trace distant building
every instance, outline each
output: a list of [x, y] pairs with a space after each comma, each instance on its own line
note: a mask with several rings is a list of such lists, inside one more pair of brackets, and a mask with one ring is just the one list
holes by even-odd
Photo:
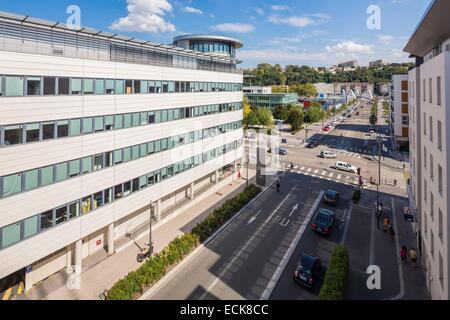
[[376, 60], [369, 62], [369, 67], [378, 66], [384, 66], [388, 64], [387, 61], [386, 61], [382, 59], [378, 59], [380, 60]]
[[392, 80], [392, 84], [390, 90], [391, 95], [390, 98], [391, 102], [390, 115], [390, 126], [392, 134], [396, 142], [398, 148], [403, 147], [409, 144], [409, 120], [408, 101], [409, 103], [408, 94], [408, 74], [399, 74], [397, 75], [393, 75]]
[[269, 93], [271, 94], [265, 93], [244, 93], [252, 107], [259, 108], [268, 108], [272, 110], [280, 106], [287, 106], [293, 104], [299, 104], [299, 98], [297, 93]]
[[246, 95], [247, 93], [254, 94], [272, 94], [272, 87], [269, 86], [265, 87], [257, 86], [254, 86], [250, 87], [245, 87], [244, 86], [243, 91]]
[[370, 83], [353, 82], [349, 83], [319, 83], [313, 84], [320, 95], [347, 95], [350, 91], [354, 92], [356, 96], [359, 96], [370, 93], [373, 94], [374, 90], [374, 84]]
[[386, 83], [384, 84], [379, 84], [379, 94], [383, 96], [385, 96], [389, 95], [390, 91], [391, 84], [390, 83]]
[[355, 69], [359, 67], [359, 64], [357, 60], [352, 60], [348, 61], [341, 63], [338, 64], [338, 68], [343, 69]]
[[336, 94], [333, 83], [316, 83], [314, 85], [319, 95], [332, 95]]

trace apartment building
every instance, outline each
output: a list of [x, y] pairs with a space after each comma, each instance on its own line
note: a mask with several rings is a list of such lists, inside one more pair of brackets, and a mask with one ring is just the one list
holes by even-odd
[[398, 150], [403, 150], [409, 148], [409, 111], [408, 98], [409, 100], [408, 91], [408, 74], [399, 74], [397, 75], [393, 75], [391, 82], [390, 95], [390, 129]]
[[347, 61], [340, 63], [339, 63], [337, 67], [342, 69], [347, 70], [347, 69], [351, 70], [355, 69], [359, 67], [359, 64], [357, 60], [349, 60], [351, 61]]
[[382, 66], [388, 65], [388, 62], [383, 59], [377, 59], [379, 60], [370, 61], [369, 63], [369, 67], [373, 67]]
[[[87, 28], [73, 30], [65, 24], [8, 13], [0, 13], [0, 282], [7, 283], [19, 278], [25, 281], [26, 290], [51, 275], [65, 269], [70, 273], [80, 271], [84, 259], [102, 250], [114, 255], [116, 242], [152, 220], [155, 224], [167, 217], [185, 203], [193, 203], [199, 191], [211, 192], [234, 175], [243, 155], [242, 105], [243, 97], [242, 88], [243, 76], [233, 52], [243, 44], [235, 39], [218, 37], [220, 52], [195, 50], [160, 44]], [[214, 35], [207, 40], [214, 43]]]
[[450, 147], [447, 142], [450, 141], [450, 113], [448, 107], [450, 103], [450, 26], [447, 13], [450, 12], [450, 2], [445, 0], [434, 0], [430, 5], [414, 33], [408, 42], [404, 50], [416, 58], [416, 65], [409, 73], [410, 148], [410, 155], [412, 172], [408, 190], [411, 206], [417, 217], [416, 229], [418, 245], [421, 261], [427, 275], [427, 286], [432, 298], [448, 300], [450, 296], [449, 291], [449, 239], [450, 223], [449, 219], [450, 199], [449, 183], [450, 179]]

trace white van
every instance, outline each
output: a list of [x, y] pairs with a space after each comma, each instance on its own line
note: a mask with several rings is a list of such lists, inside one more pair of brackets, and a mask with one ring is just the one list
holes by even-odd
[[330, 159], [336, 159], [337, 157], [337, 155], [329, 151], [323, 150], [322, 150], [320, 154], [320, 157], [325, 159], [329, 158]]
[[358, 169], [350, 164], [345, 162], [341, 162], [337, 161], [335, 167], [338, 171], [339, 170], [352, 173], [354, 174], [358, 172], [357, 171]]

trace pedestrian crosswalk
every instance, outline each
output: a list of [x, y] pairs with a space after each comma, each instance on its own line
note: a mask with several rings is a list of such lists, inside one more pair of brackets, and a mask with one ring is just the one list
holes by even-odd
[[[314, 168], [310, 167], [302, 166], [295, 166], [293, 172], [314, 178], [318, 178], [326, 180], [340, 183], [353, 186], [359, 186], [359, 177], [356, 175], [351, 175], [343, 172], [331, 170]], [[381, 185], [396, 187], [406, 191], [406, 184], [404, 176], [401, 172], [390, 172], [382, 175]], [[364, 188], [371, 189], [376, 189], [376, 184], [372, 185], [370, 183], [370, 177], [364, 177], [363, 182]], [[283, 169], [290, 170], [290, 164], [283, 163]], [[377, 180], [374, 178], [375, 182]]]

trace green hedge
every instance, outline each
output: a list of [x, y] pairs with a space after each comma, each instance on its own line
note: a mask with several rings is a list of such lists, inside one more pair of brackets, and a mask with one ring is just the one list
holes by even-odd
[[324, 283], [321, 289], [319, 296], [321, 300], [343, 300], [345, 296], [347, 285], [349, 270], [349, 257], [348, 252], [345, 246], [340, 245], [336, 247], [336, 248], [330, 259], [327, 272], [325, 276]]
[[221, 207], [213, 211], [205, 220], [194, 227], [192, 231], [174, 240], [165, 248], [159, 253], [148, 259], [137, 271], [129, 273], [126, 277], [117, 282], [107, 293], [107, 300], [132, 300], [143, 294], [143, 292], [164, 277], [168, 269], [180, 262], [201, 243], [204, 241], [223, 225], [228, 220], [261, 192], [261, 189], [254, 185], [251, 185], [234, 198], [226, 201]]

